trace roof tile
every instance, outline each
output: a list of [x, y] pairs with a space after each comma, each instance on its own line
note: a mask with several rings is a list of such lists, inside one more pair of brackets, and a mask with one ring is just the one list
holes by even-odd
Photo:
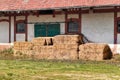
[[19, 10], [35, 10], [44, 9], [55, 8], [59, 8], [74, 7], [83, 7], [98, 6], [111, 6], [120, 5], [120, 0], [0, 0], [0, 11], [4, 11]]

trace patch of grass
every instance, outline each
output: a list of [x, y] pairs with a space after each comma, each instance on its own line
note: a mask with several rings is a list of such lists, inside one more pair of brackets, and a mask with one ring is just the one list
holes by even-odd
[[8, 48], [10, 49], [5, 49], [2, 51], [0, 51], [1, 54], [6, 54], [4, 53], [8, 54], [6, 53], [10, 54], [13, 54], [14, 53], [12, 48]]
[[120, 67], [119, 63], [115, 63], [111, 61], [103, 61], [99, 62], [95, 61], [65, 61], [49, 60], [34, 60], [36, 61], [30, 60], [0, 60], [0, 80], [116, 80], [120, 79]]
[[0, 59], [7, 59], [5, 60], [0, 60], [0, 80], [119, 80], [120, 78], [120, 55], [116, 55], [113, 60], [101, 61], [84, 61], [80, 60], [76, 61], [65, 60], [67, 61], [57, 60], [38, 60], [30, 59], [25, 55], [20, 55], [23, 56], [16, 59], [13, 55], [12, 49], [8, 49], [10, 50], [5, 50], [1, 52], [0, 57]]
[[14, 53], [12, 48], [8, 48], [10, 49], [7, 49], [0, 51], [0, 59], [14, 59], [13, 53]]

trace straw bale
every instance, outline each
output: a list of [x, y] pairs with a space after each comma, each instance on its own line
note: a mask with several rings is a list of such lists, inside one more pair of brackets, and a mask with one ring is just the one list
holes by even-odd
[[78, 35], [58, 35], [54, 37], [54, 44], [64, 44], [62, 43], [67, 44], [76, 44], [80, 43], [80, 41], [81, 37]]
[[58, 49], [56, 50], [61, 49], [66, 49], [64, 50], [74, 49], [78, 50], [79, 47], [78, 44], [57, 44], [53, 45], [55, 49]]
[[37, 37], [39, 38], [34, 38], [31, 42], [35, 45], [43, 46], [47, 43], [45, 43], [45, 38], [43, 37]]
[[32, 41], [33, 44], [36, 45], [42, 46], [47, 45], [52, 45], [53, 43], [52, 39], [53, 41], [53, 37], [37, 37], [39, 38], [34, 38]]
[[79, 47], [79, 45], [77, 44], [68, 44], [64, 47], [66, 47], [66, 49], [78, 49]]
[[18, 46], [15, 47], [14, 45], [13, 49], [17, 50], [21, 50], [22, 49]]
[[18, 42], [14, 42], [14, 46], [19, 46], [21, 44]]
[[54, 55], [55, 53], [54, 58], [56, 59], [58, 59], [65, 60], [63, 59], [68, 60], [77, 60], [78, 58], [78, 51], [74, 50], [54, 50]]
[[22, 56], [26, 55], [27, 57], [31, 57], [33, 54], [34, 53], [33, 50], [14, 50], [14, 56]]
[[80, 52], [79, 50], [79, 57], [80, 59], [89, 60], [98, 60], [111, 59], [112, 57], [112, 53], [109, 46], [107, 44], [93, 43], [88, 43], [86, 44], [80, 45], [79, 48]]
[[30, 42], [15, 42], [14, 45], [14, 49], [19, 50], [32, 50], [33, 44]]
[[41, 46], [33, 46], [33, 50], [36, 51], [42, 52], [41, 51]]
[[41, 46], [41, 52], [35, 55], [37, 59], [49, 59], [50, 55], [51, 57], [53, 53], [53, 46]]
[[65, 49], [65, 46], [67, 45], [63, 44], [56, 44], [54, 45], [53, 45], [55, 49]]
[[59, 42], [59, 44], [64, 42], [64, 36], [60, 35], [56, 36], [54, 38], [54, 44], [58, 44]]
[[53, 46], [42, 46], [41, 49], [41, 53], [46, 53], [53, 52]]

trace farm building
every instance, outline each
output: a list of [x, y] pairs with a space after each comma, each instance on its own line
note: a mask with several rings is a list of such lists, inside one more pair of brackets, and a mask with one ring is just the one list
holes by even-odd
[[0, 43], [12, 43], [16, 41], [31, 41], [33, 38], [38, 37], [49, 37], [61, 34], [65, 34], [74, 33], [80, 34], [81, 33], [85, 35], [90, 41], [98, 43], [107, 43], [112, 45], [120, 43], [120, 10], [120, 1], [118, 0], [1, 0], [0, 3]]

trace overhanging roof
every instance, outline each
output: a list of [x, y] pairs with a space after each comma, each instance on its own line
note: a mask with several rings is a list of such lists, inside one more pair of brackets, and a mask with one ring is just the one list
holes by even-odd
[[20, 10], [18, 11], [25, 10], [37, 10], [52, 9], [59, 9], [64, 8], [62, 9], [69, 8], [75, 7], [73, 8], [79, 7], [77, 8], [84, 7], [92, 7], [107, 6], [119, 6], [120, 4], [120, 0], [0, 0], [0, 11], [16, 11]]

